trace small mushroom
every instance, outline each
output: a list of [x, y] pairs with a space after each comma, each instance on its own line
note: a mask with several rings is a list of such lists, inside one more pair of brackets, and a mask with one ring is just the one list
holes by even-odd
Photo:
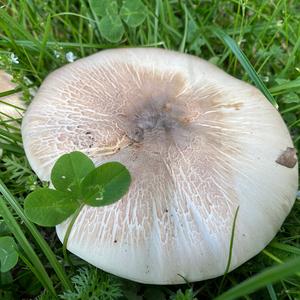
[[[18, 128], [20, 127], [20, 123], [14, 120], [21, 118], [23, 114], [25, 107], [24, 103], [21, 99], [21, 93], [16, 93], [6, 96], [0, 97], [0, 128], [4, 128], [9, 131], [11, 131], [11, 129], [8, 125]], [[16, 84], [12, 83], [12, 76], [0, 69], [0, 93], [6, 92], [15, 88], [16, 88]], [[4, 150], [0, 148], [0, 157], [1, 159]]]
[[[234, 269], [261, 251], [276, 234], [292, 207], [296, 194], [298, 177], [297, 164], [288, 166], [278, 163], [278, 159], [287, 148], [294, 148], [286, 126], [277, 111], [256, 88], [232, 77], [208, 62], [193, 56], [160, 49], [139, 48], [106, 50], [62, 67], [47, 77], [28, 109], [22, 122], [22, 132], [25, 150], [31, 166], [42, 180], [49, 180], [51, 168], [59, 156], [64, 153], [79, 150], [90, 156], [97, 166], [108, 161], [119, 161], [131, 171], [132, 183], [128, 193], [118, 202], [109, 206], [96, 208], [85, 206], [74, 225], [69, 238], [68, 250], [94, 265], [116, 275], [140, 282], [156, 284], [176, 284], [185, 282], [183, 278], [191, 282], [216, 277], [224, 273], [228, 259], [233, 220], [238, 208], [230, 270]], [[69, 220], [57, 226], [57, 235], [63, 240]]]
[[[20, 119], [23, 115], [23, 111], [25, 108], [24, 102], [21, 99], [21, 94], [19, 93], [15, 93], [10, 95], [6, 96], [0, 98], [0, 121], [6, 121], [11, 125], [15, 126], [18, 124], [15, 122], [9, 122], [8, 120]], [[12, 82], [12, 76], [2, 70], [0, 70], [0, 93], [6, 92], [12, 90], [16, 88], [16, 84]]]

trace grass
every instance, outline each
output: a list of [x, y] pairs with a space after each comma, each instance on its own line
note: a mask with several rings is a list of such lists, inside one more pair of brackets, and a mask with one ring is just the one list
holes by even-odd
[[[0, 101], [5, 101], [5, 97], [10, 93], [22, 91], [25, 103], [30, 103], [34, 91], [51, 71], [67, 63], [66, 54], [71, 51], [78, 59], [106, 48], [135, 46], [160, 47], [193, 54], [209, 60], [234, 76], [257, 85], [271, 102], [278, 107], [291, 133], [294, 143], [299, 151], [300, 144], [300, 6], [298, 1], [287, 0], [265, 1], [240, 1], [144, 0], [147, 10], [147, 16], [144, 22], [136, 28], [128, 27], [124, 22], [125, 32], [120, 41], [115, 43], [109, 42], [102, 37], [97, 20], [87, 0], [45, 1], [6, 0], [0, 3], [0, 68], [12, 74], [18, 86], [16, 90], [0, 94]], [[50, 292], [52, 284], [56, 294], [64, 295], [65, 299], [82, 299], [88, 295], [96, 295], [100, 299], [193, 299], [254, 299], [300, 299], [300, 219], [300, 203], [299, 198], [280, 231], [266, 250], [226, 276], [197, 283], [178, 286], [151, 286], [138, 284], [114, 277], [89, 267], [81, 260], [71, 255], [73, 267], [63, 262], [62, 246], [51, 229], [37, 231], [32, 225], [27, 226], [21, 212], [24, 197], [41, 184], [30, 169], [24, 155], [20, 133], [9, 121], [3, 121], [0, 130], [0, 147], [3, 151], [0, 164], [3, 196], [10, 198], [11, 202], [0, 201], [3, 219], [13, 218], [19, 222], [8, 225], [0, 221], [0, 235], [14, 234], [23, 258], [11, 272], [0, 274], [0, 299], [27, 299], [37, 297], [41, 299], [52, 299], [56, 297], [44, 291], [45, 285]], [[71, 280], [76, 288], [72, 291], [66, 292]], [[11, 53], [18, 57], [19, 63], [12, 63]], [[96, 289], [100, 279], [102, 288]], [[5, 186], [10, 190], [5, 194]], [[59, 268], [58, 263], [64, 268]]]

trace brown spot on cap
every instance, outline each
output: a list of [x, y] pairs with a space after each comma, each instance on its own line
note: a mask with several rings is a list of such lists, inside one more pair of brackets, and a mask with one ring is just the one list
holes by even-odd
[[287, 147], [287, 149], [281, 153], [279, 157], [277, 158], [276, 163], [277, 163], [288, 168], [292, 168], [296, 165], [297, 161], [296, 149], [295, 148]]

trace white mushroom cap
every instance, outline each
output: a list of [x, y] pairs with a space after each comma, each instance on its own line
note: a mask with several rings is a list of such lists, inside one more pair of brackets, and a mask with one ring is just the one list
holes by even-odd
[[[51, 168], [58, 157], [64, 153], [79, 150], [89, 155], [97, 165], [110, 161], [118, 161], [127, 166], [132, 176], [132, 183], [128, 193], [118, 202], [110, 206], [97, 208], [85, 206], [74, 225], [69, 239], [68, 250], [94, 265], [114, 274], [140, 282], [158, 284], [184, 283], [183, 275], [188, 281], [197, 281], [224, 274], [228, 258], [231, 233], [235, 212], [239, 208], [235, 230], [234, 243], [230, 270], [234, 269], [255, 255], [267, 245], [279, 229], [294, 203], [297, 187], [297, 160], [289, 132], [278, 112], [256, 88], [230, 76], [210, 63], [193, 56], [160, 49], [139, 49], [107, 50], [77, 61], [55, 71], [44, 81], [23, 120], [22, 129], [25, 150], [32, 167], [41, 179], [49, 181]], [[58, 237], [63, 239], [68, 223], [57, 225]]]
[[[24, 103], [21, 98], [21, 94], [20, 93], [16, 93], [3, 97], [0, 98], [1, 102], [0, 103], [0, 120], [17, 119], [21, 118], [23, 113], [23, 110], [25, 107]], [[12, 80], [12, 76], [2, 70], [0, 70], [0, 93], [15, 89], [16, 88], [16, 84], [11, 81]], [[12, 123], [7, 123], [14, 126], [16, 125], [15, 121], [12, 125]]]

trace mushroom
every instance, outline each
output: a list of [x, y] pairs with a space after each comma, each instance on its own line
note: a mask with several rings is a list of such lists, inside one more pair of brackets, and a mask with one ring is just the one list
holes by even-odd
[[[10, 125], [16, 127], [14, 128], [19, 128], [20, 126], [18, 122], [13, 120], [19, 119], [22, 117], [25, 106], [21, 98], [21, 93], [15, 93], [7, 96], [0, 97], [0, 128], [4, 128], [9, 131], [12, 129], [5, 125]], [[16, 84], [12, 83], [12, 76], [0, 69], [0, 93], [2, 93], [16, 88]], [[0, 148], [0, 157], [1, 159], [4, 150]]]
[[[21, 94], [19, 93], [16, 93], [3, 97], [0, 98], [0, 121], [7, 121], [11, 119], [17, 119], [22, 117], [23, 111], [25, 109], [25, 105], [21, 99]], [[16, 88], [16, 84], [12, 82], [12, 76], [2, 70], [0, 70], [0, 93], [15, 89]], [[16, 126], [17, 122], [10, 123], [9, 124]]]
[[[42, 180], [49, 180], [51, 168], [59, 156], [64, 153], [79, 150], [90, 156], [97, 166], [108, 161], [119, 161], [131, 171], [132, 183], [128, 193], [118, 202], [109, 206], [96, 208], [85, 206], [74, 224], [69, 238], [68, 250], [92, 264], [113, 274], [139, 282], [155, 284], [176, 284], [184, 282], [184, 278], [191, 282], [216, 277], [224, 273], [228, 259], [234, 218], [238, 208], [230, 269], [234, 269], [261, 251], [276, 234], [291, 209], [296, 195], [298, 176], [296, 154], [288, 130], [278, 112], [256, 88], [232, 77], [208, 62], [194, 56], [161, 49], [139, 48], [102, 51], [58, 69], [46, 78], [26, 113], [22, 125], [22, 133], [26, 154], [33, 169]], [[56, 227], [58, 237], [63, 240], [69, 220]]]

